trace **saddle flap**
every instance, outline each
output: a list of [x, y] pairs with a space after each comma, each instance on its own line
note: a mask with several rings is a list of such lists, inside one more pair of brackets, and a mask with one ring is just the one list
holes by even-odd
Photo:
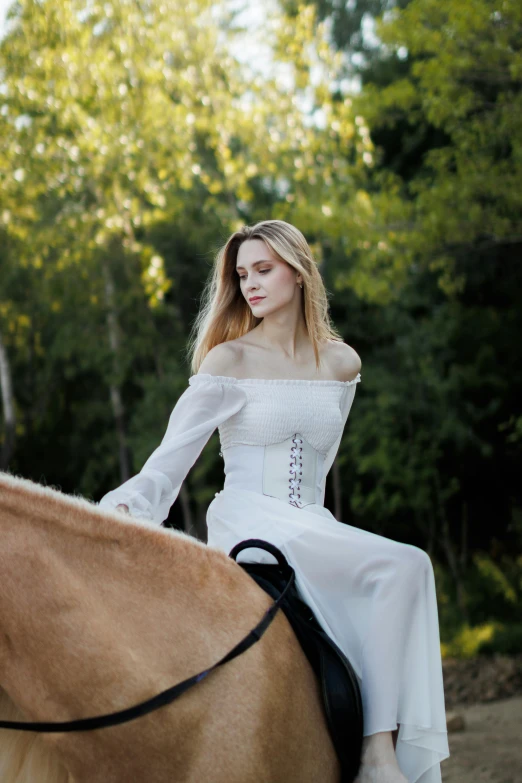
[[[363, 734], [363, 722], [362, 701], [357, 676], [348, 659], [329, 636], [323, 631], [311, 609], [301, 597], [295, 585], [293, 585], [282, 603], [281, 608], [288, 620], [319, 682], [328, 728], [341, 765], [341, 783], [352, 783], [359, 771], [362, 750]], [[285, 577], [280, 567], [274, 564], [238, 563], [274, 600], [279, 596], [285, 585]]]

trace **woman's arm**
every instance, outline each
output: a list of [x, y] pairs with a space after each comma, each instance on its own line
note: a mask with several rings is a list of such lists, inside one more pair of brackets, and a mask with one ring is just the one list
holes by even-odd
[[210, 382], [198, 377], [198, 382], [187, 387], [172, 410], [164, 437], [159, 445], [146, 461], [139, 473], [102, 497], [98, 506], [109, 509], [118, 509], [137, 518], [147, 519], [160, 524], [167, 518], [170, 508], [177, 497], [183, 481], [215, 429], [223, 422], [239, 411], [247, 399], [241, 385]]
[[355, 396], [358, 380], [356, 380], [358, 376], [355, 376], [354, 383], [343, 388], [340, 404], [341, 420], [342, 422], [339, 435], [335, 442], [329, 450], [326, 456], [323, 468], [326, 476], [331, 468], [338, 451], [344, 432], [345, 427]]

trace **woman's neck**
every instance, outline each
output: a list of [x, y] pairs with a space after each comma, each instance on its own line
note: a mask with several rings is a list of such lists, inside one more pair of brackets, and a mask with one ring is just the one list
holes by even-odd
[[291, 313], [275, 313], [270, 316], [265, 317], [261, 323], [248, 335], [260, 345], [271, 351], [275, 357], [292, 361], [299, 365], [312, 351], [310, 338], [307, 331], [302, 313], [295, 314]]

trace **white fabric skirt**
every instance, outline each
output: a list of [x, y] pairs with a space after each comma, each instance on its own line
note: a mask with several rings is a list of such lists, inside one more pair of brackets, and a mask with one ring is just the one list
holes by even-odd
[[[318, 504], [297, 508], [277, 498], [234, 486], [217, 493], [207, 511], [208, 545], [229, 553], [235, 543], [250, 538], [262, 538], [279, 547], [295, 570], [297, 586], [323, 628], [347, 656], [357, 675], [362, 695], [365, 736], [399, 728], [396, 751], [399, 767], [410, 783], [441, 783], [440, 762], [449, 756], [442, 672], [438, 615], [433, 567], [429, 557], [422, 549], [338, 522], [329, 510]], [[239, 553], [238, 562], [276, 562], [270, 554], [260, 549], [249, 549]]]

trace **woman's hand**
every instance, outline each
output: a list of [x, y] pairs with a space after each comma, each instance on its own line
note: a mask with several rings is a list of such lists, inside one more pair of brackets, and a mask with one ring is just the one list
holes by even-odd
[[130, 515], [130, 512], [128, 506], [124, 504], [119, 504], [116, 506], [116, 510], [120, 510]]

